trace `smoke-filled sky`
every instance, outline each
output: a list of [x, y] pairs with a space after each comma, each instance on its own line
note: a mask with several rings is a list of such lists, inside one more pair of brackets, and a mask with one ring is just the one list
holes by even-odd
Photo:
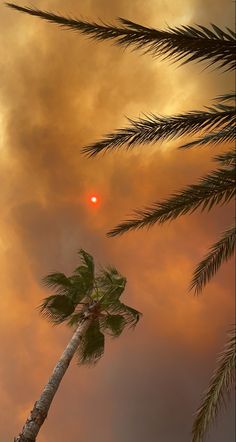
[[[200, 63], [181, 67], [139, 53], [115, 47], [111, 42], [101, 43], [93, 42], [78, 34], [61, 30], [57, 27], [6, 8], [0, 4], [1, 39], [0, 44], [0, 167], [2, 180], [0, 196], [2, 214], [0, 222], [1, 278], [0, 335], [1, 342], [0, 393], [1, 401], [0, 436], [1, 442], [10, 442], [20, 429], [72, 332], [63, 327], [54, 328], [38, 315], [37, 306], [47, 293], [40, 284], [41, 277], [54, 270], [71, 272], [78, 262], [76, 251], [82, 247], [93, 255], [99, 264], [114, 264], [128, 279], [125, 301], [142, 312], [143, 317], [135, 332], [126, 332], [120, 339], [107, 343], [105, 355], [95, 368], [79, 368], [73, 362], [65, 377], [38, 438], [38, 442], [189, 442], [193, 414], [215, 366], [216, 356], [222, 349], [229, 329], [234, 320], [234, 298], [232, 262], [224, 266], [199, 297], [195, 297], [187, 291], [193, 268], [224, 229], [231, 223], [233, 207], [216, 208], [208, 214], [193, 214], [168, 224], [110, 239], [104, 234], [134, 209], [150, 203], [195, 180], [216, 165], [210, 161], [213, 154], [223, 150], [219, 147], [182, 151], [176, 150], [181, 141], [166, 142], [161, 145], [139, 147], [129, 152], [119, 151], [92, 159], [81, 156], [81, 147], [126, 123], [126, 116], [135, 117], [148, 112], [168, 114], [203, 108], [214, 97], [233, 89], [233, 75], [210, 69], [205, 71]], [[213, 23], [233, 27], [234, 3], [228, 0], [145, 0], [85, 0], [81, 3], [74, 0], [34, 0], [34, 6], [88, 19], [101, 19], [112, 23], [119, 16], [153, 27], [164, 28], [168, 25]], [[234, 442], [233, 403], [221, 416], [209, 437], [208, 442]], [[94, 191], [100, 196], [100, 205], [92, 207], [87, 199]]]

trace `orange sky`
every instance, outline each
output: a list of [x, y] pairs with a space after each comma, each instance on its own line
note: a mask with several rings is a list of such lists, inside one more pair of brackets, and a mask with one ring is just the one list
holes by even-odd
[[[1, 278], [0, 337], [1, 341], [0, 390], [1, 405], [0, 440], [10, 442], [18, 432], [70, 335], [70, 329], [50, 327], [38, 314], [36, 308], [46, 294], [40, 285], [40, 278], [54, 269], [69, 273], [76, 264], [76, 251], [81, 247], [93, 254], [99, 263], [114, 265], [129, 279], [125, 301], [145, 314], [134, 333], [126, 333], [118, 341], [108, 342], [104, 357], [94, 369], [78, 368], [74, 362], [65, 378], [38, 439], [39, 442], [189, 442], [192, 416], [215, 365], [216, 354], [222, 349], [227, 331], [234, 320], [233, 275], [232, 264], [225, 265], [200, 297], [194, 298], [187, 290], [193, 268], [221, 232], [231, 223], [232, 208], [216, 209], [209, 214], [186, 216], [170, 224], [112, 239], [105, 238], [105, 233], [135, 208], [145, 205], [196, 179], [214, 166], [210, 161], [213, 151], [209, 148], [186, 152], [177, 150], [178, 142], [140, 147], [128, 153], [120, 151], [90, 160], [80, 155], [80, 148], [125, 123], [125, 116], [135, 117], [144, 112], [166, 114], [201, 108], [213, 98], [233, 89], [233, 75], [204, 70], [199, 64], [180, 67], [116, 47], [110, 43], [94, 43], [75, 33], [62, 31], [52, 25], [7, 9], [1, 4], [0, 22], [1, 28], [0, 57], [1, 80], [0, 95], [0, 168], [2, 179], [0, 198], [2, 213], [0, 224]], [[159, 28], [169, 25], [213, 23], [233, 27], [234, 2], [212, 1], [116, 0], [86, 0], [80, 3], [74, 0], [34, 0], [35, 6], [90, 19], [100, 18], [110, 22], [118, 16]], [[222, 417], [209, 438], [209, 442], [234, 441], [232, 406]], [[94, 191], [100, 195], [101, 203], [97, 208], [87, 204], [87, 196]]]

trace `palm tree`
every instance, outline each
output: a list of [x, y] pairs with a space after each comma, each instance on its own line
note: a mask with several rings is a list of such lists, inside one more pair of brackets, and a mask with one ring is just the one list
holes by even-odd
[[[56, 24], [63, 28], [79, 32], [99, 41], [114, 40], [117, 45], [139, 49], [156, 57], [171, 58], [176, 62], [182, 60], [182, 64], [193, 62], [206, 62], [208, 67], [213, 65], [225, 71], [235, 70], [236, 62], [235, 52], [236, 46], [236, 33], [228, 28], [222, 29], [213, 24], [210, 28], [202, 26], [182, 26], [168, 29], [164, 31], [146, 27], [124, 19], [119, 19], [119, 26], [113, 26], [102, 23], [88, 22], [29, 7], [23, 7], [10, 3], [5, 3], [11, 8], [40, 18]], [[129, 126], [117, 130], [107, 135], [102, 139], [83, 148], [83, 152], [89, 156], [94, 156], [101, 152], [122, 148], [130, 149], [137, 145], [148, 144], [163, 140], [198, 134], [198, 138], [181, 146], [182, 149], [234, 141], [236, 137], [235, 124], [235, 92], [230, 92], [215, 99], [213, 105], [205, 110], [196, 110], [172, 116], [146, 115], [141, 119], [129, 120]], [[235, 150], [232, 149], [214, 158], [221, 166], [202, 178], [198, 184], [193, 184], [175, 193], [169, 199], [155, 202], [147, 208], [136, 210], [133, 217], [121, 223], [109, 232], [108, 236], [116, 236], [131, 230], [152, 226], [157, 223], [163, 223], [196, 210], [211, 210], [215, 205], [228, 203], [235, 196]], [[214, 373], [208, 389], [197, 412], [193, 427], [192, 442], [201, 442], [211, 422], [215, 417], [233, 380], [235, 363], [235, 332], [231, 332], [228, 343], [220, 357], [218, 367]], [[205, 285], [219, 269], [222, 263], [228, 260], [234, 252], [236, 239], [236, 230], [234, 224], [226, 230], [195, 269], [190, 286], [196, 293], [200, 293]]]
[[126, 279], [114, 267], [102, 268], [95, 276], [93, 257], [81, 249], [79, 253], [82, 263], [70, 276], [60, 273], [51, 273], [43, 279], [44, 285], [54, 290], [54, 294], [45, 298], [40, 307], [41, 313], [54, 325], [65, 323], [74, 329], [74, 333], [56, 365], [40, 397], [36, 402], [19, 436], [15, 438], [15, 442], [34, 442], [47, 416], [51, 404], [66, 371], [74, 355], [77, 354], [78, 364], [96, 364], [103, 354], [106, 334], [112, 337], [119, 337], [126, 327], [135, 327], [141, 315], [138, 311], [122, 303], [120, 299], [126, 284]]

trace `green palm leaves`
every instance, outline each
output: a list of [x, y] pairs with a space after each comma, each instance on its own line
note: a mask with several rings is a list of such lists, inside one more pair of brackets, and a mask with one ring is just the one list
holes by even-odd
[[126, 279], [113, 267], [102, 269], [95, 275], [93, 257], [83, 250], [80, 250], [81, 265], [68, 277], [62, 273], [51, 273], [43, 279], [43, 284], [49, 288], [54, 290], [54, 294], [44, 299], [40, 307], [42, 314], [51, 322], [56, 325], [65, 322], [69, 325], [75, 327], [89, 318], [91, 319], [90, 324], [85, 333], [78, 349], [78, 359], [80, 363], [94, 363], [98, 361], [104, 352], [105, 338], [106, 334], [113, 337], [118, 337], [126, 327], [132, 327], [136, 325], [140, 317], [140, 313], [136, 310], [122, 303], [120, 299], [126, 285]]
[[146, 27], [124, 19], [119, 19], [119, 26], [112, 26], [104, 24], [91, 23], [75, 19], [69, 18], [50, 12], [43, 11], [36, 8], [18, 6], [12, 3], [5, 3], [10, 7], [17, 10], [40, 18], [56, 24], [62, 27], [83, 33], [89, 37], [100, 41], [107, 40], [115, 40], [116, 44], [125, 47], [131, 46], [135, 49], [141, 49], [146, 52], [150, 53], [154, 56], [171, 57], [176, 61], [183, 60], [183, 64], [193, 61], [203, 61], [207, 60], [209, 66], [215, 64], [227, 70], [232, 70], [235, 66], [235, 33], [229, 29], [223, 30], [213, 24], [211, 29], [201, 26], [185, 26], [174, 28], [169, 28], [164, 31]]
[[104, 352], [105, 340], [104, 334], [101, 332], [100, 327], [99, 320], [94, 320], [86, 331], [83, 337], [77, 352], [79, 362], [83, 364], [87, 364], [96, 363], [102, 356]]

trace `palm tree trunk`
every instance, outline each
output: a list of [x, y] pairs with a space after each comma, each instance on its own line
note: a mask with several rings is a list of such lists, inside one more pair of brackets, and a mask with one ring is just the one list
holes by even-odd
[[37, 435], [47, 416], [50, 406], [57, 391], [61, 381], [77, 349], [83, 336], [92, 320], [91, 318], [88, 318], [81, 323], [80, 323], [54, 369], [52, 374], [41, 395], [38, 401], [36, 401], [32, 410], [19, 436], [14, 439], [14, 442], [35, 442]]

